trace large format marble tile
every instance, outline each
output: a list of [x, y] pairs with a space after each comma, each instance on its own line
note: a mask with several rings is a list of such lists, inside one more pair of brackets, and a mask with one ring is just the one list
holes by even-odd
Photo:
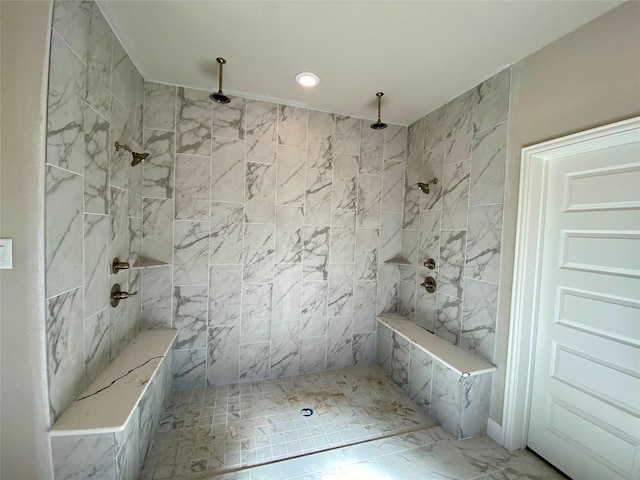
[[304, 337], [318, 337], [326, 334], [327, 322], [327, 306], [328, 282], [303, 282], [301, 294], [301, 335]]
[[462, 230], [442, 230], [440, 244], [440, 259], [437, 263], [439, 271], [439, 275], [438, 292], [458, 298], [462, 298], [463, 285], [462, 281], [466, 246], [466, 232]]
[[437, 308], [437, 300], [438, 296], [435, 292], [431, 293], [427, 292], [425, 288], [420, 285], [427, 276], [432, 276], [438, 283], [438, 272], [434, 270], [429, 270], [425, 268], [418, 268], [418, 285], [416, 295], [416, 309], [414, 321], [419, 325], [431, 332], [435, 333], [436, 328]]
[[92, 1], [90, 16], [87, 59], [86, 96], [85, 101], [105, 118], [110, 121], [111, 97], [111, 64], [112, 44], [114, 35], [96, 3]]
[[[402, 257], [408, 261], [413, 267], [417, 266], [419, 258], [418, 254], [419, 252], [419, 230], [402, 230], [402, 242], [401, 253]], [[404, 265], [400, 267], [408, 267]]]
[[421, 173], [423, 154], [425, 150], [425, 116], [408, 126], [407, 133], [406, 175], [409, 176], [418, 175]]
[[460, 431], [460, 413], [462, 386], [461, 376], [435, 359], [433, 365], [432, 389], [430, 411], [430, 418], [434, 421], [440, 424], [457, 438]]
[[65, 41], [82, 61], [86, 64], [87, 56], [89, 26], [92, 2], [83, 0], [84, 1], [58, 1], [54, 2], [52, 27]]
[[209, 326], [214, 327], [225, 325], [240, 324], [242, 280], [242, 265], [213, 265], [210, 267], [209, 282]]
[[82, 62], [54, 31], [51, 42], [51, 65], [49, 76], [47, 129], [47, 163], [82, 174], [84, 167], [84, 157], [85, 143], [84, 130], [85, 122], [84, 118], [85, 66]]
[[354, 264], [342, 264], [332, 263], [329, 268], [328, 285], [328, 313], [329, 317], [352, 317], [353, 313], [353, 290]]
[[243, 278], [245, 282], [273, 282], [273, 273], [275, 241], [275, 225], [253, 224], [245, 224], [243, 260], [244, 267], [243, 272]]
[[475, 354], [493, 363], [497, 308], [498, 286], [492, 284], [465, 278], [465, 294], [462, 317], [462, 332], [460, 346], [465, 350]]
[[396, 265], [385, 264], [381, 264], [378, 271], [377, 280], [376, 314], [387, 313], [397, 313], [399, 301], [399, 284], [400, 280], [399, 271]]
[[383, 212], [391, 212], [402, 213], [403, 206], [404, 184], [404, 178], [405, 164], [404, 157], [396, 158], [390, 159], [385, 159], [384, 163], [381, 207]]
[[307, 109], [281, 104], [278, 107], [278, 143], [281, 145], [286, 145], [298, 147], [306, 147], [307, 141]]
[[[142, 218], [143, 214], [143, 181], [144, 183], [143, 174], [143, 165], [132, 166], [129, 162], [128, 169], [128, 184], [129, 200], [128, 211], [130, 217]], [[141, 148], [132, 144], [136, 149], [141, 150]]]
[[473, 114], [473, 123], [474, 131], [477, 132], [494, 126], [507, 120], [509, 111], [510, 67], [506, 69], [485, 81], [476, 87], [475, 104]]
[[352, 361], [352, 317], [346, 317], [342, 318], [328, 318], [327, 335], [326, 366], [327, 370], [349, 367]]
[[236, 140], [214, 137], [212, 141], [212, 168], [211, 197], [213, 201], [244, 202], [245, 162], [245, 142], [240, 140]]
[[358, 197], [357, 220], [357, 226], [360, 228], [380, 228], [380, 222], [382, 185], [382, 177], [371, 175], [359, 175], [358, 182]]
[[128, 177], [129, 169], [132, 158], [131, 154], [124, 149], [115, 150], [114, 142], [127, 145], [132, 149], [135, 147], [129, 140], [129, 135], [130, 131], [128, 122], [129, 112], [114, 96], [111, 102], [112, 107], [111, 110], [109, 141], [110, 158], [109, 173], [109, 182], [111, 186], [115, 186], [124, 189], [128, 189]]
[[470, 205], [477, 205], [503, 203], [504, 199], [505, 168], [506, 162], [507, 132], [507, 123], [503, 123], [492, 128], [479, 132], [474, 136], [473, 147], [473, 154], [470, 171], [470, 192], [469, 199]]
[[418, 260], [418, 264], [421, 265], [431, 257], [438, 263], [440, 251], [440, 211], [435, 210], [431, 211], [421, 211], [420, 220]]
[[[131, 301], [120, 302], [118, 306], [109, 308], [109, 327], [110, 361], [114, 360], [133, 338], [136, 332], [135, 317], [129, 313], [130, 308], [132, 305]], [[119, 274], [110, 276], [110, 285], [119, 284], [122, 291], [135, 291], [135, 288], [129, 288], [129, 272], [120, 272]]]
[[[437, 178], [437, 183], [431, 183], [429, 186], [430, 194], [425, 194], [421, 192], [420, 199], [420, 206], [421, 210], [438, 210], [442, 209], [443, 189], [446, 185], [444, 162], [444, 154], [441, 148], [437, 148], [424, 153], [422, 171], [421, 182], [430, 182]], [[445, 171], [449, 172], [450, 168]]]
[[308, 168], [307, 172], [305, 204], [305, 225], [330, 225], [331, 218], [332, 196], [332, 170]]
[[270, 163], [275, 163], [276, 159], [277, 145], [277, 126], [278, 104], [249, 99], [247, 102], [246, 125], [246, 160], [249, 162]]
[[240, 373], [239, 378], [239, 382], [249, 382], [267, 379], [269, 375], [269, 363], [268, 359], [270, 354], [270, 342], [262, 342], [264, 343], [244, 344], [240, 344], [239, 355], [239, 369]]
[[267, 165], [259, 163], [246, 163], [246, 170], [245, 193], [245, 223], [275, 223], [276, 177], [277, 167], [274, 165]]
[[407, 282], [401, 281], [399, 285], [399, 297], [398, 310], [399, 314], [408, 319], [414, 321], [416, 306], [416, 286], [415, 281]]
[[208, 273], [209, 243], [209, 222], [174, 221], [174, 257], [173, 264], [175, 285], [201, 285], [207, 283]]
[[195, 155], [207, 156], [211, 155], [211, 130], [212, 102], [209, 98], [209, 93], [205, 91], [191, 89], [182, 87], [178, 87], [177, 91], [176, 116], [176, 153], [181, 153]]
[[385, 131], [384, 156], [385, 161], [389, 161], [393, 162], [398, 161], [405, 161], [406, 150], [407, 146], [407, 127], [399, 125], [389, 124], [387, 129]]
[[278, 145], [277, 172], [277, 205], [303, 206], [304, 202], [306, 186], [306, 150], [303, 148], [284, 145]]
[[363, 281], [370, 280], [376, 280], [378, 264], [379, 231], [376, 229], [368, 229], [358, 228], [356, 231], [356, 245], [355, 268], [355, 280]]
[[202, 348], [201, 349], [183, 350], [173, 350], [173, 386], [174, 390], [189, 390], [205, 387], [206, 353], [206, 349]]
[[128, 192], [124, 190], [115, 187], [111, 187], [110, 210], [110, 227], [111, 231], [110, 248], [110, 253], [111, 259], [118, 258], [126, 261], [129, 257], [130, 236], [128, 214]]
[[[59, 436], [52, 437], [51, 442], [53, 461], [53, 467], [55, 478], [74, 480], [83, 480], [89, 478], [98, 478], [106, 480], [116, 480], [114, 440], [112, 432], [106, 434]], [[73, 3], [71, 2], [57, 2], [56, 5], [60, 3]]]
[[83, 266], [82, 251], [83, 235], [83, 181], [82, 177], [61, 169], [51, 166], [47, 166], [45, 180], [46, 195], [45, 216], [46, 227], [45, 232], [46, 290], [46, 296], [50, 297], [69, 290], [82, 284]]
[[84, 319], [83, 330], [84, 358], [84, 377], [85, 385], [90, 385], [104, 369], [108, 366], [110, 358], [109, 325], [107, 306], [104, 309], [94, 315]]
[[492, 374], [484, 374], [482, 375], [477, 375], [464, 379], [462, 389], [462, 398], [460, 416], [460, 438], [467, 438], [482, 434], [486, 432], [491, 392], [491, 384]]
[[422, 362], [413, 357], [415, 348], [412, 344], [411, 349], [411, 355], [408, 374], [408, 392], [411, 399], [421, 406], [428, 410], [431, 400], [432, 361], [431, 357], [425, 353], [421, 356], [424, 358]]
[[173, 318], [172, 327], [179, 331], [174, 346], [175, 349], [184, 349], [201, 348], [206, 346], [207, 336], [207, 318], [208, 296], [208, 288], [206, 284], [202, 286], [175, 286], [173, 292]]
[[333, 208], [342, 209], [355, 209], [357, 205], [358, 183], [358, 157], [353, 155], [337, 154], [334, 159], [333, 182], [333, 191], [332, 198]]
[[358, 281], [354, 283], [354, 301], [353, 324], [353, 330], [354, 334], [375, 331], [376, 301], [376, 292], [377, 286], [376, 282], [370, 281]]
[[144, 127], [162, 130], [175, 131], [176, 86], [146, 81], [145, 86], [144, 111]]
[[214, 327], [208, 329], [208, 346], [207, 369], [207, 385], [220, 385], [237, 383], [239, 375], [239, 366], [240, 326], [224, 326], [222, 327]]
[[110, 271], [109, 244], [110, 240], [109, 217], [101, 215], [88, 215], [84, 215], [84, 317], [86, 318], [105, 308], [108, 304], [109, 275]]
[[276, 206], [275, 253], [275, 263], [302, 263], [303, 239], [303, 230], [304, 216], [302, 207], [286, 206]]
[[330, 169], [332, 167], [334, 146], [335, 115], [331, 113], [309, 110], [308, 115], [307, 161], [307, 167], [312, 168]]
[[[143, 459], [140, 456], [139, 436], [140, 437], [139, 417], [136, 411], [123, 432], [119, 432], [114, 435], [116, 442], [115, 448], [118, 452], [116, 456], [116, 480], [134, 480], [139, 477]], [[123, 436], [120, 446], [118, 440], [119, 436]]]
[[272, 322], [287, 322], [300, 324], [302, 299], [301, 298], [302, 272], [302, 266], [299, 264], [280, 264], [275, 266], [272, 302]]
[[352, 366], [363, 366], [375, 364], [375, 344], [376, 336], [375, 332], [367, 332], [363, 333], [353, 333], [352, 352], [353, 357], [352, 360]]
[[435, 332], [437, 336], [446, 340], [455, 345], [460, 345], [462, 313], [462, 300], [441, 294], [437, 294], [437, 312]]
[[142, 270], [142, 328], [147, 329], [172, 328], [172, 313], [171, 309], [172, 291], [172, 270], [169, 266]]
[[456, 98], [447, 104], [443, 120], [444, 136], [442, 144], [445, 160], [445, 164], [457, 163], [466, 160], [470, 157], [472, 137], [472, 120], [471, 120], [475, 97], [474, 90], [470, 90]]
[[420, 207], [423, 194], [418, 187], [418, 183], [422, 181], [420, 174], [409, 176], [405, 176], [405, 192], [403, 212], [403, 229], [417, 229], [419, 224], [420, 214]]
[[230, 97], [231, 101], [227, 104], [221, 104], [214, 101], [213, 105], [212, 134], [215, 137], [223, 137], [233, 139], [244, 139], [245, 131], [246, 98], [242, 97]]
[[442, 211], [441, 228], [446, 229], [465, 229], [467, 224], [469, 188], [469, 162], [465, 161], [459, 163], [445, 166], [444, 173]]
[[168, 263], [173, 263], [173, 201], [168, 199], [143, 198], [143, 257]]
[[131, 102], [129, 114], [130, 138], [138, 145], [142, 145], [143, 139], [144, 96], [144, 79], [138, 70], [134, 66], [131, 70]]
[[392, 343], [391, 347], [390, 366], [390, 378], [396, 385], [406, 391], [408, 383], [409, 355], [410, 342], [394, 332], [393, 332], [391, 336]]
[[278, 378], [287, 377], [299, 374], [300, 352], [300, 335], [299, 337], [300, 324], [295, 322], [276, 322], [272, 324], [271, 339], [271, 345], [270, 378]]
[[210, 242], [209, 251], [211, 264], [242, 264], [243, 236], [243, 227], [244, 205], [240, 203], [212, 202], [211, 207], [211, 225]]
[[210, 215], [210, 181], [211, 159], [208, 157], [202, 157], [187, 155], [177, 155], [175, 163], [175, 219], [186, 220], [208, 220]]
[[499, 279], [502, 227], [502, 205], [489, 205], [478, 207], [471, 207], [469, 211], [469, 223], [467, 235], [467, 252], [464, 276], [497, 284]]
[[129, 248], [129, 263], [134, 265], [138, 264], [143, 254], [142, 250], [143, 244], [143, 219], [139, 218], [129, 217], [129, 237], [130, 241]]
[[271, 313], [273, 284], [269, 283], [262, 284], [244, 284], [242, 288], [242, 304], [241, 327], [241, 343], [249, 343], [268, 342], [271, 335]]
[[111, 71], [111, 90], [114, 96], [128, 109], [130, 109], [131, 93], [131, 72], [133, 65], [129, 57], [117, 37], [114, 36], [112, 48]]
[[303, 277], [305, 281], [326, 281], [328, 277], [329, 243], [330, 239], [330, 227], [325, 227], [321, 226], [317, 227], [304, 227], [303, 234], [304, 241], [303, 260]]
[[144, 129], [144, 151], [150, 154], [142, 165], [143, 171], [143, 195], [146, 197], [169, 198], [173, 198], [174, 182], [174, 153], [175, 133], [161, 130]]
[[51, 420], [53, 424], [71, 404], [84, 388], [84, 363], [82, 325], [82, 288], [78, 288], [47, 300], [47, 317], [46, 321], [49, 397]]
[[369, 128], [363, 128], [361, 131], [360, 152], [359, 174], [382, 175], [383, 159], [385, 132], [383, 132]]
[[84, 145], [85, 149], [84, 162], [84, 211], [87, 213], [108, 214], [109, 159], [109, 123], [88, 107], [86, 107], [84, 117]]
[[301, 338], [300, 357], [300, 373], [312, 373], [325, 371], [326, 357], [326, 345], [327, 341], [326, 336], [317, 336], [315, 337], [311, 337]]
[[331, 225], [330, 260], [330, 263], [354, 263], [355, 238], [355, 226], [356, 212], [353, 210], [333, 210]]
[[444, 105], [427, 115], [424, 119], [425, 130], [424, 151], [427, 152], [436, 149], [444, 150], [443, 146], [445, 137], [447, 133], [446, 128], [447, 122], [445, 122], [447, 111], [447, 105]]
[[362, 119], [341, 115], [336, 115], [335, 120], [335, 153], [343, 153], [353, 155], [359, 155], [360, 151], [360, 142], [362, 123]]

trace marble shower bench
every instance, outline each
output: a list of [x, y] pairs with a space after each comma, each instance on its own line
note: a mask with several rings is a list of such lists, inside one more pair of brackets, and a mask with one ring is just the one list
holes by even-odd
[[78, 480], [92, 478], [103, 480], [134, 480], [138, 479], [150, 442], [159, 424], [172, 388], [172, 348], [178, 332], [174, 330], [147, 330], [139, 333], [117, 357], [59, 418], [50, 431], [55, 480]]
[[378, 323], [377, 346], [377, 364], [389, 375], [393, 382], [401, 388], [415, 401], [426, 409], [430, 418], [440, 424], [459, 440], [481, 434], [486, 432], [488, 418], [492, 373], [496, 370], [495, 366], [478, 357], [467, 352], [399, 315], [393, 314], [384, 314], [377, 317]]

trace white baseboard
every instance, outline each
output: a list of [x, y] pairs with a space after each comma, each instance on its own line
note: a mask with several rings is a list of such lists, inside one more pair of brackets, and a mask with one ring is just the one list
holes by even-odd
[[491, 418], [488, 418], [487, 427], [487, 435], [496, 442], [502, 446], [502, 426], [495, 421]]

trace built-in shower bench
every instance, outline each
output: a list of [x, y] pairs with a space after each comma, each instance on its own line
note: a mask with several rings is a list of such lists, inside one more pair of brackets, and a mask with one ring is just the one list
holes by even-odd
[[74, 402], [56, 422], [50, 431], [55, 476], [56, 480], [90, 478], [111, 479], [138, 478], [151, 439], [164, 411], [172, 386], [172, 348], [177, 334], [177, 330], [147, 330], [139, 333], [118, 356]]
[[378, 323], [377, 350], [377, 363], [390, 377], [394, 383], [404, 390], [411, 398], [426, 409], [430, 418], [439, 423], [458, 439], [470, 437], [486, 432], [488, 417], [492, 374], [497, 368], [484, 360], [433, 334], [416, 324], [399, 315], [393, 314], [385, 314], [377, 317]]

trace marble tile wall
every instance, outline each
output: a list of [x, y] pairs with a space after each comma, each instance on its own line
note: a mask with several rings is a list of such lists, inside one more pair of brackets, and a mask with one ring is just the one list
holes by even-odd
[[[398, 311], [435, 334], [493, 363], [501, 250], [502, 220], [508, 119], [510, 70], [506, 69], [412, 124], [408, 128], [405, 194], [401, 236], [401, 255], [411, 265], [398, 267], [398, 290], [394, 293], [398, 298]], [[428, 275], [437, 279], [437, 292], [429, 293], [420, 285]], [[429, 181], [438, 177], [438, 183], [430, 186], [430, 194], [424, 194], [417, 187], [417, 183]], [[436, 260], [436, 270], [429, 270], [422, 265], [429, 258]]]
[[[142, 196], [143, 257], [168, 262], [174, 265], [143, 271], [142, 328], [173, 327], [180, 331], [174, 354], [174, 389], [184, 389], [265, 379], [374, 363], [376, 298], [378, 289], [381, 237], [389, 238], [386, 216], [395, 221], [392, 238], [384, 247], [388, 253], [400, 247], [406, 137], [406, 127], [390, 125], [386, 131], [373, 131], [366, 120], [234, 96], [228, 105], [213, 103], [208, 97], [210, 92], [145, 82], [144, 149], [153, 153], [144, 166]], [[387, 309], [385, 301], [378, 302], [379, 308]], [[384, 294], [397, 304], [393, 294]]]
[[119, 283], [123, 290], [135, 291], [141, 288], [139, 271], [127, 271], [111, 276], [110, 264], [115, 256], [135, 263], [141, 250], [143, 217], [143, 179], [141, 167], [131, 167], [129, 153], [115, 151], [114, 142], [118, 141], [140, 151], [142, 143], [144, 80], [129, 58], [95, 3], [88, 1], [56, 1], [54, 5], [49, 78], [46, 172], [46, 231], [45, 235], [48, 373], [51, 422], [55, 421], [85, 387], [89, 385], [140, 329], [141, 307], [140, 296], [134, 297], [115, 308], [109, 307], [109, 295], [112, 284]]

